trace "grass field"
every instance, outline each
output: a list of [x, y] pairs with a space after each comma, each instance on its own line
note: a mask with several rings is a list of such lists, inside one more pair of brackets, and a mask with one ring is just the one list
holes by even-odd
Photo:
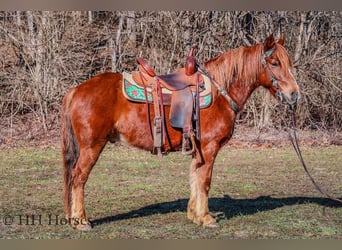
[[[216, 229], [206, 229], [189, 222], [186, 217], [186, 207], [189, 194], [188, 175], [190, 158], [179, 153], [168, 154], [161, 162], [156, 157], [147, 152], [121, 146], [107, 145], [91, 174], [86, 187], [86, 213], [95, 226], [91, 232], [79, 233], [64, 223], [62, 197], [62, 168], [59, 148], [50, 147], [44, 148], [31, 147], [5, 148], [0, 149], [0, 169], [1, 173], [0, 186], [0, 238], [38, 238], [42, 239], [61, 238], [111, 238], [130, 239], [134, 238], [191, 239], [266, 239], [270, 238], [283, 239], [310, 239], [315, 238], [342, 239], [342, 205], [325, 198], [316, 191], [301, 167], [292, 148], [285, 147], [257, 148], [240, 148], [226, 147], [221, 150], [215, 163], [209, 202], [211, 211], [218, 217], [220, 227]], [[334, 195], [342, 197], [342, 146], [330, 146], [328, 147], [302, 147], [303, 155], [313, 175], [322, 186]]]

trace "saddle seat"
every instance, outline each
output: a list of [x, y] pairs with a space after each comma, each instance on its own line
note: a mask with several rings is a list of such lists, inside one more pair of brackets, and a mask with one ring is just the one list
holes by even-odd
[[[157, 76], [160, 82], [163, 87], [171, 91], [178, 91], [184, 89], [188, 87], [195, 87], [198, 80], [199, 81], [200, 87], [203, 88], [203, 79], [199, 72], [192, 71], [188, 72], [187, 65], [184, 67], [173, 73], [164, 75], [157, 75], [147, 63], [144, 59], [137, 57], [137, 61], [139, 64], [139, 70], [145, 79], [141, 79], [140, 83], [144, 80], [151, 83], [155, 80]], [[138, 78], [136, 78], [139, 83]]]

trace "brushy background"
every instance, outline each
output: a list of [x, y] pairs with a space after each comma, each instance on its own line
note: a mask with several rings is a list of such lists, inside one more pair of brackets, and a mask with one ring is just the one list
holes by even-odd
[[[62, 98], [68, 89], [104, 71], [115, 71], [119, 72], [135, 70], [137, 65], [135, 60], [137, 56], [144, 57], [157, 72], [164, 74], [183, 66], [185, 58], [191, 46], [196, 46], [196, 57], [203, 62], [223, 52], [236, 47], [253, 45], [264, 40], [272, 32], [278, 39], [281, 33], [286, 35], [285, 45], [295, 65], [294, 74], [302, 91], [302, 97], [297, 114], [300, 128], [330, 131], [341, 131], [342, 123], [341, 72], [342, 44], [341, 33], [342, 17], [340, 11], [176, 11], [53, 11], [1, 11], [0, 16], [0, 112], [1, 143], [17, 137], [34, 137], [40, 133], [46, 134], [59, 128], [59, 114]], [[283, 127], [282, 113], [276, 101], [264, 89], [259, 89], [252, 96], [238, 119], [238, 123], [259, 129]]]

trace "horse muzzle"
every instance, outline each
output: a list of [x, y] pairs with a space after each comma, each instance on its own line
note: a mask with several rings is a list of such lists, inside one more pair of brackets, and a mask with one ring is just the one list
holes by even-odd
[[276, 95], [277, 99], [281, 102], [285, 102], [292, 110], [295, 110], [297, 106], [297, 104], [301, 97], [301, 94], [297, 91], [292, 91], [291, 93], [287, 94], [282, 92], [278, 90], [276, 93]]

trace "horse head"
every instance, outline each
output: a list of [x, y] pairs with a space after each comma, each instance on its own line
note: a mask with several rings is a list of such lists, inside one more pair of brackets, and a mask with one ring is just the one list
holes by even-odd
[[291, 108], [295, 108], [297, 103], [300, 98], [300, 93], [298, 85], [291, 72], [293, 65], [291, 60], [286, 50], [283, 46], [285, 38], [283, 34], [277, 42], [276, 42], [272, 33], [264, 42], [262, 48], [261, 63], [262, 61], [262, 69], [259, 75], [259, 81], [261, 85], [269, 89], [270, 93], [281, 101], [285, 101]]

